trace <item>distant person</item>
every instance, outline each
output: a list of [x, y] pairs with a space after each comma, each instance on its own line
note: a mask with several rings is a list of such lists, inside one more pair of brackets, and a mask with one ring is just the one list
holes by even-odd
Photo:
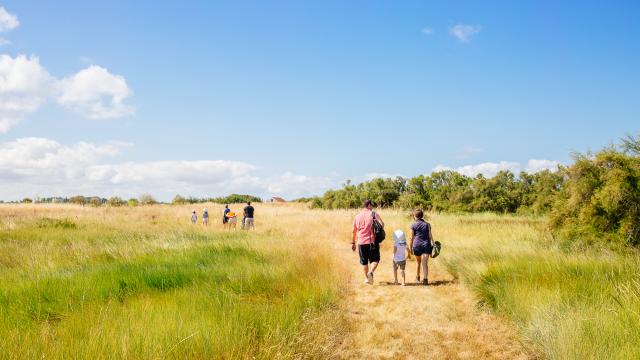
[[234, 211], [229, 211], [226, 216], [228, 220], [227, 221], [227, 226], [229, 230], [234, 229], [232, 230], [236, 230], [237, 222], [237, 216]]
[[371, 200], [366, 200], [363, 204], [363, 208], [356, 216], [353, 223], [352, 251], [356, 251], [356, 237], [357, 239], [357, 246], [361, 266], [362, 264], [366, 284], [373, 284], [374, 273], [380, 260], [380, 252], [379, 245], [375, 243], [375, 236], [372, 228], [373, 222], [373, 216], [383, 227], [384, 224], [380, 216], [372, 211], [373, 207]]
[[423, 219], [424, 215], [422, 210], [414, 210], [414, 217], [415, 221], [411, 226], [412, 234], [410, 244], [413, 253], [416, 257], [417, 263], [417, 270], [416, 281], [420, 284], [420, 276], [421, 266], [423, 269], [423, 273], [424, 277], [422, 281], [423, 285], [428, 285], [428, 260], [431, 254], [433, 247], [433, 238], [431, 232], [431, 225]]
[[401, 230], [396, 230], [393, 234], [394, 244], [393, 261], [394, 283], [396, 285], [398, 285], [398, 277], [397, 273], [399, 267], [402, 279], [401, 285], [404, 286], [406, 285], [406, 281], [405, 270], [407, 257], [409, 250], [407, 246], [405, 233]]
[[203, 223], [206, 227], [208, 225], [209, 215], [209, 214], [206, 208], [204, 208], [203, 213]]
[[191, 223], [195, 225], [197, 221], [197, 215], [196, 210], [193, 210], [191, 217]]
[[242, 228], [246, 230], [253, 229], [255, 228], [254, 223], [254, 208], [251, 204], [250, 200], [245, 207], [243, 211], [243, 221]]
[[223, 213], [222, 224], [223, 222], [223, 227], [226, 227], [227, 223], [229, 219], [227, 215], [230, 211], [228, 204], [227, 206], [226, 204]]

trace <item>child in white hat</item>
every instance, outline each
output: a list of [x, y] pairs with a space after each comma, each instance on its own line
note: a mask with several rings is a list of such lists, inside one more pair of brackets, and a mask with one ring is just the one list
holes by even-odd
[[407, 256], [409, 255], [409, 251], [407, 246], [405, 234], [402, 230], [396, 230], [393, 232], [394, 248], [393, 266], [394, 276], [394, 284], [397, 285], [398, 281], [397, 271], [399, 267], [401, 271], [402, 281], [402, 286], [406, 286], [405, 273], [405, 269]]

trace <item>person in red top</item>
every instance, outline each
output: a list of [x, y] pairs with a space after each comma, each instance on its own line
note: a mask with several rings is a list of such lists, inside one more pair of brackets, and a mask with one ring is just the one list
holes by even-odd
[[373, 206], [371, 200], [366, 200], [363, 204], [363, 208], [354, 219], [353, 226], [352, 251], [356, 251], [356, 238], [357, 240], [357, 247], [361, 264], [365, 275], [365, 283], [369, 284], [373, 284], [373, 276], [380, 260], [380, 252], [379, 245], [375, 243], [375, 236], [372, 227], [374, 213], [377, 221], [384, 227], [382, 220], [378, 214], [372, 211]]

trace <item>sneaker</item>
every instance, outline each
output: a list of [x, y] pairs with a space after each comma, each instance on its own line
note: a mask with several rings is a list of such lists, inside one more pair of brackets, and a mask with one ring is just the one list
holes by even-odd
[[428, 281], [425, 277], [425, 280], [424, 278], [422, 282], [423, 284], [423, 285], [427, 286], [428, 285]]
[[374, 276], [372, 272], [369, 272], [367, 276], [367, 279], [369, 284], [373, 284], [374, 282]]

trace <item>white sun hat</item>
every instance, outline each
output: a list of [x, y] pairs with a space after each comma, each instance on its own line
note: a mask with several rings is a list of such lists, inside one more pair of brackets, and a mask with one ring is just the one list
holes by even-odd
[[406, 243], [406, 239], [405, 235], [403, 231], [398, 229], [394, 231], [392, 237], [393, 235], [394, 242], [401, 244]]

